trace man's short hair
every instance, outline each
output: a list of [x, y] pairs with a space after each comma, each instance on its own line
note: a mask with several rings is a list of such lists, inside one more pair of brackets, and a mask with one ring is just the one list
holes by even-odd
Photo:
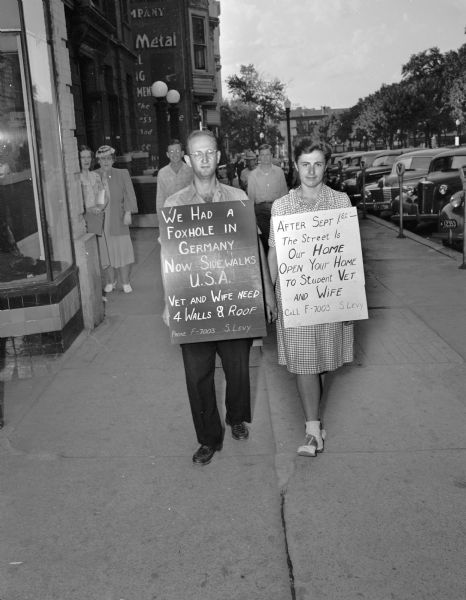
[[167, 148], [174, 145], [179, 145], [183, 150], [183, 147], [181, 141], [178, 139], [174, 139], [176, 138], [172, 139], [168, 142]]
[[201, 136], [210, 138], [215, 144], [216, 149], [218, 149], [218, 145], [217, 140], [213, 132], [207, 129], [203, 130], [200, 130], [196, 129], [191, 132], [188, 137], [186, 145], [189, 153], [190, 149], [190, 144], [191, 140], [198, 138], [196, 137], [201, 137]]
[[269, 150], [272, 154], [272, 146], [269, 144], [263, 144], [259, 146], [259, 152], [263, 150]]

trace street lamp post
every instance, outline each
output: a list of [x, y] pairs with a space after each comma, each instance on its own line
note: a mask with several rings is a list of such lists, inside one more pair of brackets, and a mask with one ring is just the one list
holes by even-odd
[[456, 128], [455, 145], [455, 146], [459, 146], [460, 144], [460, 128], [461, 122], [459, 118], [455, 121]]
[[170, 137], [173, 139], [179, 139], [179, 108], [180, 94], [177, 90], [173, 89], [168, 91], [166, 96], [166, 100], [168, 104], [168, 108], [170, 124]]
[[288, 173], [287, 182], [289, 187], [291, 187], [292, 181], [293, 172], [292, 153], [291, 135], [290, 118], [290, 113], [291, 103], [289, 99], [287, 98], [284, 103], [286, 116], [287, 135], [288, 149]]
[[165, 153], [169, 140], [168, 121], [170, 121], [170, 137], [175, 138], [179, 138], [179, 127], [178, 104], [180, 97], [179, 93], [176, 89], [169, 90], [167, 84], [162, 81], [155, 81], [151, 87], [151, 92], [155, 100], [154, 106], [156, 114], [157, 144], [159, 160], [159, 168], [168, 163], [168, 159]]

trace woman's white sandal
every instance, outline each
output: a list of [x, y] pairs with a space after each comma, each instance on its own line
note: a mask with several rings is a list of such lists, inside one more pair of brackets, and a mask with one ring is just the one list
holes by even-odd
[[318, 443], [316, 438], [314, 435], [306, 434], [305, 443], [299, 447], [297, 451], [298, 455], [302, 456], [311, 457], [315, 457], [317, 452]]
[[317, 437], [311, 434], [306, 434], [305, 441], [303, 445], [299, 447], [297, 451], [298, 455], [302, 456], [311, 457], [315, 457], [317, 453], [321, 453], [324, 449], [324, 441], [326, 436], [326, 432], [323, 428], [320, 431], [320, 436]]

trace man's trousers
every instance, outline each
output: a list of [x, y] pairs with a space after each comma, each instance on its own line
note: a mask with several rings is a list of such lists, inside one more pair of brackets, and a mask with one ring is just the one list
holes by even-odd
[[217, 352], [221, 359], [226, 381], [226, 423], [231, 425], [240, 423], [244, 421], [251, 423], [249, 363], [249, 354], [253, 339], [233, 339], [220, 341], [191, 343], [181, 345], [184, 364], [187, 388], [194, 425], [199, 444], [214, 447], [222, 443], [223, 439], [223, 429], [217, 405], [214, 380], [216, 356]]

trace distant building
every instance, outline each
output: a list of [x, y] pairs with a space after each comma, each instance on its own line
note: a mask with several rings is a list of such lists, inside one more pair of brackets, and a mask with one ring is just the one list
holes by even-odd
[[[169, 137], [179, 137], [184, 142], [189, 131], [196, 128], [208, 128], [216, 131], [220, 124], [221, 83], [220, 76], [219, 26], [220, 2], [215, 0], [132, 0], [130, 8], [133, 48], [136, 57], [135, 90], [136, 102], [135, 107], [139, 148], [154, 157], [157, 166], [163, 166], [167, 161], [165, 151]], [[164, 83], [169, 93], [158, 100], [154, 97], [152, 84], [160, 82], [157, 86], [164, 94]]]
[[[299, 107], [290, 110], [290, 123], [292, 147], [304, 138], [312, 137], [315, 127], [325, 119], [333, 115], [337, 117], [349, 109], [341, 108], [333, 109], [327, 106], [323, 106], [319, 109]], [[285, 141], [283, 145], [283, 154], [287, 157], [287, 126], [286, 121], [284, 118], [279, 125], [280, 132]], [[327, 140], [330, 144], [333, 140]]]

